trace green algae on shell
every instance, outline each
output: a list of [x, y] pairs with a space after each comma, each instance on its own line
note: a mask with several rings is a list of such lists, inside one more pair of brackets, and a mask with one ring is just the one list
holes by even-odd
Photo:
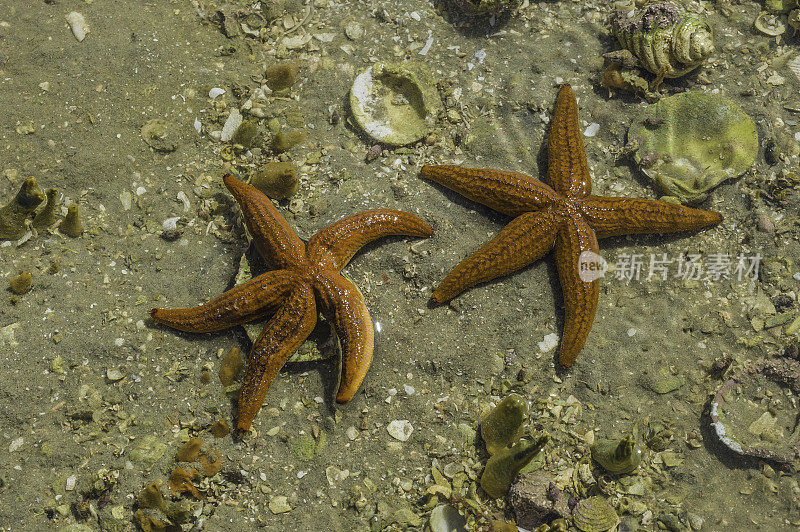
[[14, 294], [21, 295], [26, 293], [32, 289], [32, 277], [29, 271], [23, 271], [23, 272], [9, 280], [9, 288]]
[[724, 181], [741, 175], [752, 165], [758, 152], [758, 138], [754, 122], [740, 107], [730, 100], [720, 95], [697, 92], [689, 92], [665, 98], [645, 109], [634, 121], [628, 132], [628, 143], [635, 148], [634, 159], [644, 173], [666, 195], [675, 197], [682, 203], [692, 203], [704, 200], [709, 191]]
[[482, 438], [486, 446], [487, 451], [492, 455], [514, 443], [521, 438], [524, 430], [524, 423], [529, 411], [528, 403], [521, 395], [511, 394], [505, 398], [481, 420], [480, 429]]
[[299, 186], [299, 179], [295, 165], [292, 161], [272, 161], [264, 164], [254, 172], [250, 179], [249, 183], [258, 189], [272, 199], [280, 200], [285, 199], [297, 193]]
[[12, 201], [0, 209], [0, 240], [16, 240], [24, 236], [28, 228], [28, 221], [31, 215], [39, 206], [44, 201], [45, 197], [38, 188], [38, 183], [34, 177], [29, 177], [25, 181]]
[[593, 496], [577, 502], [572, 514], [574, 526], [583, 532], [605, 532], [615, 527], [619, 522], [618, 514], [605, 497], [599, 496]]
[[409, 64], [376, 63], [357, 76], [350, 91], [350, 108], [353, 118], [358, 125], [373, 141], [392, 146], [402, 146], [418, 141], [430, 133], [441, 105], [439, 97], [428, 76], [421, 66]]
[[511, 448], [503, 448], [489, 458], [480, 479], [481, 486], [488, 495], [494, 498], [500, 498], [505, 496], [518, 473], [535, 458], [549, 440], [549, 435], [545, 434], [534, 440], [522, 439]]
[[633, 472], [640, 465], [642, 452], [640, 447], [631, 435], [627, 435], [620, 440], [607, 440], [599, 441], [592, 446], [591, 451], [592, 458], [607, 471], [612, 474], [625, 474]]

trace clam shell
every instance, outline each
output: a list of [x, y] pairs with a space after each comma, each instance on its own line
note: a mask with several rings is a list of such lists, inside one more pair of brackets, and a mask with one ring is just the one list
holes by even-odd
[[606, 498], [599, 496], [593, 496], [578, 502], [573, 511], [573, 522], [576, 527], [583, 532], [604, 532], [616, 526], [619, 522], [619, 518], [615, 510]]
[[419, 67], [409, 64], [376, 63], [357, 76], [350, 91], [350, 109], [354, 120], [363, 131], [374, 141], [391, 146], [401, 146], [413, 143], [423, 138], [432, 130], [436, 116], [441, 104], [437, 93], [428, 79], [428, 75]]

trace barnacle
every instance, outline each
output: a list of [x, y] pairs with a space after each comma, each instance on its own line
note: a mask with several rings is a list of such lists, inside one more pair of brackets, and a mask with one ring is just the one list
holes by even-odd
[[636, 443], [631, 435], [627, 435], [620, 440], [609, 440], [599, 442], [592, 446], [591, 452], [592, 458], [596, 461], [608, 472], [614, 474], [623, 474], [632, 472], [637, 468], [641, 461], [641, 449]]
[[714, 50], [712, 33], [708, 22], [701, 16], [684, 12], [670, 2], [658, 2], [647, 5], [642, 12], [616, 10], [611, 16], [609, 22], [612, 33], [622, 47], [631, 51], [639, 61], [640, 66], [657, 75], [658, 79], [679, 77], [698, 67]]

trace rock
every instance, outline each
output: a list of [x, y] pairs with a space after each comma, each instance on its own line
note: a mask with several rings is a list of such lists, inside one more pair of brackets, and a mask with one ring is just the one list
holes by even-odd
[[570, 512], [568, 504], [568, 497], [555, 488], [556, 477], [547, 471], [536, 471], [519, 476], [509, 490], [508, 499], [515, 513], [518, 526], [532, 531], [544, 523], [548, 523], [557, 518], [569, 516]]
[[407, 420], [393, 420], [387, 426], [387, 432], [394, 438], [403, 442], [407, 441], [414, 429], [411, 423]]

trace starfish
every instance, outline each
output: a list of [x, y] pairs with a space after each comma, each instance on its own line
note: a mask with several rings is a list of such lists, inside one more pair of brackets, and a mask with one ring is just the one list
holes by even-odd
[[340, 272], [362, 246], [380, 237], [394, 235], [429, 237], [433, 231], [429, 225], [409, 213], [387, 209], [374, 209], [346, 217], [320, 230], [306, 244], [301, 240], [265, 195], [252, 186], [227, 173], [222, 180], [241, 207], [246, 225], [261, 255], [275, 268], [233, 288], [200, 306], [181, 309], [152, 309], [151, 316], [156, 321], [182, 331], [197, 333], [218, 331], [274, 313], [252, 346], [239, 396], [237, 426], [238, 431], [247, 431], [260, 408], [272, 382], [291, 355], [311, 333], [318, 319], [318, 308], [334, 326], [341, 345], [341, 376], [336, 401], [344, 404], [352, 398], [362, 382], [371, 363], [374, 343], [373, 324], [362, 295]]
[[599, 278], [591, 279], [580, 269], [599, 251], [598, 239], [614, 236], [641, 233], [667, 233], [694, 230], [722, 222], [722, 216], [718, 213], [655, 200], [620, 197], [604, 197], [591, 195], [591, 178], [579, 129], [576, 100], [570, 85], [563, 85], [559, 91], [548, 139], [548, 185], [524, 174], [488, 169], [474, 169], [450, 165], [422, 166], [421, 175], [506, 215], [514, 217], [494, 238], [459, 264], [446, 276], [432, 293], [431, 302], [436, 305], [446, 302], [472, 286], [510, 273], [534, 262], [555, 248], [555, 258], [565, 306], [565, 322], [559, 350], [559, 364], [570, 368], [583, 347], [594, 320], [599, 296]]

